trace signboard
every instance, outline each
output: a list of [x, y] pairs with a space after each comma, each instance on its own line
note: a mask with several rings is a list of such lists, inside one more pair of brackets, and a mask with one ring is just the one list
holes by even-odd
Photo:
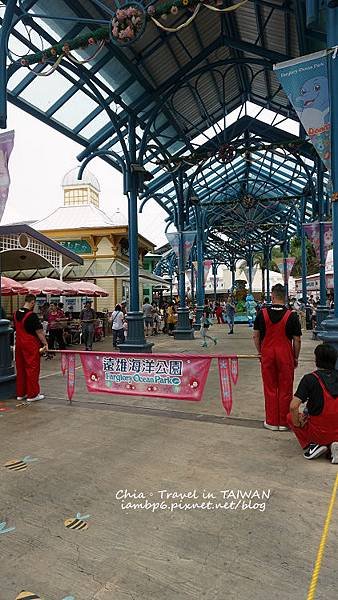
[[92, 254], [92, 249], [88, 241], [84, 240], [73, 240], [69, 241], [61, 241], [60, 244], [67, 249], [79, 255], [84, 254]]
[[191, 357], [187, 358], [183, 355], [163, 354], [148, 357], [137, 355], [109, 354], [105, 355], [92, 353], [85, 353], [80, 355], [88, 392], [106, 392], [110, 393], [182, 399], [193, 401], [201, 400], [209, 370], [211, 358], [197, 358]]
[[229, 416], [232, 406], [232, 385], [236, 385], [238, 377], [238, 359], [237, 355], [223, 356], [208, 356], [176, 354], [160, 354], [154, 355], [95, 352], [73, 351], [56, 351], [61, 353], [61, 368], [63, 375], [67, 375], [67, 386], [68, 400], [72, 400], [75, 387], [75, 365], [76, 355], [79, 355], [88, 392], [159, 398], [168, 398], [185, 401], [201, 401], [208, 375], [211, 362], [213, 358], [217, 358], [220, 380], [222, 405]]

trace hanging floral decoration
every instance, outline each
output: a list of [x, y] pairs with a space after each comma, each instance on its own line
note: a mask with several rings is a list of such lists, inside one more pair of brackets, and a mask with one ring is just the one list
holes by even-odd
[[[223, 0], [210, 0], [210, 3], [205, 0], [170, 0], [166, 3], [150, 4], [146, 8], [135, 0], [126, 3], [117, 9], [111, 21], [107, 21], [107, 24], [93, 31], [89, 34], [79, 36], [73, 39], [61, 42], [53, 46], [36, 53], [22, 56], [12, 62], [20, 62], [22, 66], [31, 67], [31, 65], [49, 63], [52, 67], [46, 72], [33, 71], [35, 75], [45, 76], [51, 74], [59, 65], [64, 57], [77, 64], [83, 64], [94, 59], [104, 46], [106, 42], [110, 41], [120, 46], [126, 46], [138, 40], [144, 32], [147, 22], [151, 21], [154, 25], [167, 32], [177, 32], [191, 24], [199, 12], [203, 8], [220, 13], [234, 12], [250, 0], [241, 0], [235, 4], [222, 8]], [[71, 52], [75, 50], [82, 50], [95, 45], [99, 46], [94, 54], [82, 60], [77, 59]], [[182, 12], [189, 14], [188, 19], [177, 25], [168, 26], [163, 23], [168, 17], [178, 16]]]
[[124, 6], [124, 7], [117, 10], [112, 20], [112, 27], [111, 29], [112, 41], [116, 42], [121, 45], [127, 45], [137, 40], [142, 34], [146, 25], [146, 14], [142, 5], [138, 3], [134, 2]]
[[221, 162], [226, 163], [230, 162], [235, 158], [236, 154], [236, 149], [233, 145], [229, 144], [223, 144], [219, 149], [218, 153], [218, 157]]

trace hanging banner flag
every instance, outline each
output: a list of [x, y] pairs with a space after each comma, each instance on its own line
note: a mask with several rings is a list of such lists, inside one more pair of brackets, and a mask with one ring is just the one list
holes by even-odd
[[93, 353], [80, 353], [81, 361], [88, 391], [96, 393], [101, 392], [152, 397], [172, 398], [182, 400], [201, 401], [210, 366], [211, 358], [205, 358], [190, 356], [167, 354], [152, 355], [148, 357], [142, 355]]
[[325, 260], [324, 262], [326, 263], [327, 256], [330, 249], [332, 248], [333, 244], [333, 237], [332, 222], [325, 222], [323, 223], [324, 229], [324, 254]]
[[179, 258], [179, 253], [180, 241], [181, 235], [183, 238], [183, 255], [184, 267], [189, 259], [192, 248], [195, 242], [196, 235], [197, 231], [186, 231], [182, 233], [178, 232], [167, 233], [166, 236], [170, 245], [174, 251], [177, 258]]
[[61, 355], [61, 371], [63, 376], [64, 376], [67, 370], [67, 355], [63, 353]]
[[295, 110], [299, 119], [317, 152], [329, 172], [331, 171], [331, 114], [328, 75], [328, 59], [330, 51], [326, 50], [304, 56], [274, 65], [274, 69], [278, 79]]
[[177, 232], [173, 232], [171, 233], [166, 233], [166, 235], [168, 242], [171, 246], [174, 251], [177, 258], [179, 257], [179, 246], [180, 234]]
[[74, 393], [75, 385], [75, 365], [76, 355], [71, 353], [67, 354], [67, 391], [69, 402], [71, 402]]
[[[253, 283], [257, 270], [258, 266], [256, 264], [252, 269], [252, 283]], [[244, 271], [248, 284], [249, 282], [249, 268], [247, 265], [244, 269]]]
[[278, 268], [279, 272], [283, 275], [284, 275], [284, 258], [278, 258], [274, 260]]
[[187, 232], [183, 232], [183, 248], [184, 266], [185, 266], [189, 259], [193, 245], [194, 245], [197, 231], [185, 231]]
[[288, 282], [294, 265], [296, 260], [295, 257], [288, 257], [286, 260], [286, 272], [287, 282]]
[[207, 279], [210, 269], [212, 265], [212, 260], [205, 260], [203, 264], [204, 266], [204, 286], [206, 285]]
[[[303, 224], [304, 231], [310, 242], [314, 248], [318, 260], [320, 263], [320, 224], [317, 220], [317, 222]], [[332, 222], [322, 222], [323, 228], [324, 252], [324, 264], [326, 261], [327, 255], [333, 244]]]
[[294, 265], [296, 259], [293, 257], [290, 257], [286, 258], [286, 280], [285, 277], [284, 262], [284, 258], [279, 258], [275, 260], [277, 266], [284, 279], [284, 283], [288, 283], [290, 275]]
[[238, 358], [236, 357], [232, 357], [228, 360], [230, 360], [230, 369], [232, 382], [236, 385], [238, 380], [239, 371]]
[[6, 205], [8, 197], [10, 182], [10, 178], [8, 165], [10, 156], [13, 149], [14, 143], [14, 131], [9, 131], [0, 134], [0, 221], [1, 221]]
[[320, 259], [320, 231], [319, 222], [311, 222], [313, 223], [309, 223], [303, 224], [303, 226], [305, 234], [309, 240], [312, 245], [314, 249], [318, 260]]
[[222, 404], [227, 414], [230, 415], [232, 408], [232, 388], [231, 379], [234, 383], [237, 381], [238, 373], [238, 364], [236, 372], [236, 365], [232, 364], [232, 360], [228, 357], [224, 357], [222, 358], [218, 358], [219, 377], [220, 381], [221, 395]]

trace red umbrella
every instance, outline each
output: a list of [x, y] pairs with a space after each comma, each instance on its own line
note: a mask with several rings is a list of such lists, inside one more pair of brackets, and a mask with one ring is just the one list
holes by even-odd
[[66, 282], [55, 279], [49, 278], [40, 278], [25, 283], [25, 287], [33, 293], [39, 293], [53, 295], [74, 295], [75, 292], [73, 288], [68, 284]]
[[29, 293], [29, 289], [20, 283], [8, 277], [2, 276], [1, 277], [1, 295], [6, 296], [21, 294], [25, 294]]
[[106, 297], [110, 295], [107, 291], [93, 283], [88, 281], [80, 281], [76, 282], [72, 282], [68, 284], [79, 295], [90, 297]]

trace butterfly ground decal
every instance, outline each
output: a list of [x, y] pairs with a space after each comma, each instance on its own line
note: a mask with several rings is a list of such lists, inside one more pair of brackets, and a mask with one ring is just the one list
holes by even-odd
[[[27, 591], [21, 591], [17, 597], [16, 596], [16, 600], [41, 600], [40, 596], [39, 596], [34, 593]], [[75, 600], [75, 597], [73, 596], [68, 596], [66, 597], [65, 597], [61, 600]]]
[[0, 522], [0, 534], [3, 534], [11, 532], [15, 530], [15, 527], [7, 527], [7, 523], [4, 521], [5, 522]]
[[78, 530], [85, 530], [89, 527], [87, 521], [90, 516], [91, 515], [82, 515], [79, 513], [77, 513], [75, 518], [65, 519], [64, 524], [67, 529]]
[[6, 463], [3, 466], [13, 471], [21, 471], [27, 469], [28, 465], [38, 460], [37, 458], [33, 458], [30, 456], [26, 456], [21, 460], [13, 460]]

